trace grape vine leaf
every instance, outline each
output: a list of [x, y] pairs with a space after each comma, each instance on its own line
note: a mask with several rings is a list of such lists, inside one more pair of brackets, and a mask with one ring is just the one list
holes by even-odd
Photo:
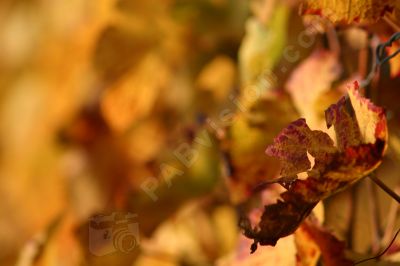
[[358, 1], [344, 0], [333, 1], [327, 0], [306, 0], [302, 9], [303, 15], [310, 14], [319, 15], [328, 19], [334, 23], [342, 23], [346, 24], [355, 23], [372, 23], [377, 21], [387, 13], [391, 13], [399, 7], [398, 1], [390, 0], [356, 0]]
[[[285, 181], [281, 183], [287, 190], [280, 195], [281, 199], [274, 204], [265, 206], [264, 211], [257, 226], [254, 229], [246, 218], [242, 219], [240, 225], [244, 231], [244, 235], [254, 240], [251, 249], [252, 253], [257, 249], [257, 245], [275, 245], [278, 240], [295, 232], [304, 219], [308, 216], [319, 201], [347, 188], [376, 169], [380, 164], [387, 145], [387, 123], [384, 109], [375, 105], [360, 93], [358, 83], [354, 82], [348, 89], [347, 96], [343, 96], [337, 103], [330, 106], [325, 112], [328, 129], [333, 125], [336, 136], [336, 143], [324, 132], [317, 130], [311, 130], [307, 125], [305, 119], [299, 119], [293, 122], [274, 139], [274, 143], [267, 148], [266, 153], [271, 156], [277, 157], [282, 163], [281, 175]], [[307, 179], [298, 179], [296, 175], [306, 171]], [[314, 157], [315, 163], [313, 167], [308, 160], [308, 154]]]

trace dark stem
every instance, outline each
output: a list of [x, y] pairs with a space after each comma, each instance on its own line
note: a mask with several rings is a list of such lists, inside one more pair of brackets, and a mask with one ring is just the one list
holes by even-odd
[[397, 194], [387, 186], [376, 176], [375, 171], [368, 176], [375, 184], [376, 184], [382, 189], [391, 197], [395, 200], [400, 204], [400, 196]]
[[361, 184], [357, 184], [356, 186], [351, 187], [351, 191], [350, 193], [351, 201], [350, 199], [351, 204], [350, 213], [349, 224], [349, 228], [346, 233], [346, 235], [350, 249], [353, 249], [354, 247], [353, 233], [356, 227], [355, 218], [355, 207], [357, 204], [358, 199], [356, 198], [357, 189], [360, 185]]
[[[397, 215], [399, 208], [400, 205], [398, 204], [394, 201], [392, 201], [390, 207], [385, 230], [381, 242], [381, 246], [387, 246], [390, 241], [390, 240], [392, 237], [395, 226], [396, 221], [397, 219]], [[399, 186], [396, 186], [395, 190], [393, 190], [397, 193], [399, 193], [400, 191]]]
[[379, 251], [380, 244], [379, 237], [380, 239], [379, 228], [380, 228], [378, 219], [379, 219], [378, 211], [377, 207], [376, 190], [375, 191], [373, 185], [372, 181], [367, 180], [370, 182], [366, 182], [367, 189], [368, 193], [368, 199], [369, 203], [368, 205], [370, 210], [370, 214], [369, 216], [372, 230], [371, 231], [371, 248], [373, 253], [375, 253]]
[[399, 233], [400, 233], [400, 229], [398, 229], [395, 235], [387, 247], [382, 252], [375, 256], [370, 258], [364, 259], [355, 263], [354, 265], [360, 264], [365, 262], [368, 261], [376, 259], [374, 260], [376, 260], [383, 256], [389, 249], [392, 245], [396, 239]]

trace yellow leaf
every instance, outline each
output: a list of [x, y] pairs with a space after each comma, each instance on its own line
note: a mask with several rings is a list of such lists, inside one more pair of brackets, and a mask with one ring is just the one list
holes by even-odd
[[349, 24], [354, 22], [357, 23], [373, 23], [387, 13], [391, 13], [396, 7], [398, 1], [392, 0], [343, 0], [306, 0], [302, 14], [316, 14], [327, 18], [334, 23], [342, 23]]

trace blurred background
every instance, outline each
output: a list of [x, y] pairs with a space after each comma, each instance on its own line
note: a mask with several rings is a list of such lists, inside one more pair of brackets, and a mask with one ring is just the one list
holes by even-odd
[[[0, 265], [35, 265], [166, 265], [318, 265], [322, 252], [317, 241], [301, 229], [294, 235], [281, 239], [276, 247], [261, 247], [250, 256], [250, 241], [241, 234], [237, 221], [244, 212], [258, 220], [263, 204], [274, 202], [282, 188], [275, 184], [256, 194], [253, 190], [260, 182], [278, 177], [280, 164], [274, 159], [265, 155], [265, 150], [277, 134], [293, 120], [304, 116], [311, 128], [325, 130], [324, 110], [343, 95], [347, 84], [366, 77], [371, 67], [371, 43], [383, 42], [400, 29], [397, 9], [388, 14], [379, 19], [333, 24], [327, 19], [304, 11], [304, 2], [293, 0], [158, 0], [138, 1], [132, 0], [62, 1], [40, 0], [1, 0], [0, 6]], [[364, 181], [318, 205], [314, 213], [329, 231], [345, 243], [347, 251], [355, 256], [370, 256], [388, 245], [400, 224], [397, 204], [368, 181]], [[399, 82], [400, 60], [398, 56], [381, 67], [370, 88], [375, 103], [387, 109], [390, 128], [389, 151], [378, 173], [380, 178], [399, 193], [400, 127]], [[385, 266], [400, 263], [400, 240], [396, 240], [386, 258]], [[386, 52], [393, 53], [399, 46], [395, 45]]]

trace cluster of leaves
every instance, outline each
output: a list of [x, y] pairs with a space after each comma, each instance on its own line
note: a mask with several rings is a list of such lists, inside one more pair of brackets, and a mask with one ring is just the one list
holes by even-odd
[[[357, 82], [348, 91], [348, 96], [340, 99], [337, 103], [330, 106], [326, 111], [327, 127], [334, 126], [337, 142], [335, 147], [333, 140], [324, 132], [310, 129], [306, 123], [305, 119], [300, 119], [292, 123], [286, 128], [274, 139], [274, 143], [267, 148], [266, 153], [271, 156], [276, 156], [283, 162], [280, 174], [283, 181], [279, 181], [289, 190], [281, 194], [283, 201], [279, 200], [276, 204], [266, 206], [257, 229], [245, 228], [245, 235], [255, 240], [252, 249], [253, 253], [257, 247], [257, 243], [264, 245], [275, 245], [278, 239], [293, 233], [311, 212], [318, 202], [348, 187], [377, 168], [380, 164], [387, 144], [387, 129], [385, 113], [383, 109], [374, 105], [367, 99], [361, 97]], [[299, 180], [296, 175], [305, 171], [307, 175], [306, 180]], [[314, 164], [312, 168], [308, 155], [309, 153], [314, 159]]]
[[[246, 217], [242, 217], [240, 224], [246, 236], [254, 241], [250, 248], [252, 253], [256, 250], [258, 244], [275, 246], [278, 240], [296, 232], [319, 202], [346, 189], [375, 170], [381, 164], [387, 147], [388, 129], [385, 111], [372, 103], [369, 99], [363, 97], [356, 80], [353, 85], [348, 85], [346, 96], [341, 97], [336, 104], [332, 104], [325, 112], [326, 128], [321, 125], [322, 119], [315, 115], [314, 105], [320, 95], [324, 93], [334, 80], [338, 79], [338, 72], [332, 71], [338, 62], [334, 54], [319, 51], [310, 56], [292, 75], [287, 86], [300, 113], [309, 119], [312, 127], [322, 130], [311, 130], [303, 118], [293, 122], [278, 134], [266, 151], [267, 155], [278, 158], [281, 162], [281, 169], [275, 180], [268, 181], [264, 184], [279, 183], [287, 190], [280, 194], [276, 203], [265, 205], [257, 223]], [[383, 19], [393, 22], [398, 11], [398, 4], [393, 1], [358, 1], [350, 6], [350, 1], [307, 1], [302, 5], [303, 15], [316, 15], [324, 17], [334, 23], [344, 26], [354, 23], [365, 25]], [[344, 259], [346, 263], [333, 260], [325, 257], [324, 260], [327, 265], [345, 265], [350, 263], [342, 253], [337, 256], [337, 260]], [[380, 54], [386, 46], [391, 46], [395, 40], [393, 36], [386, 44], [378, 47]], [[389, 53], [388, 59], [394, 57], [398, 52], [394, 47]], [[308, 81], [306, 75], [313, 75], [314, 70], [322, 78], [311, 76], [312, 81]], [[396, 67], [396, 59], [392, 64], [392, 78]], [[335, 133], [326, 134], [332, 125]], [[378, 63], [389, 61], [377, 58]], [[375, 71], [375, 65], [371, 65], [372, 70]]]
[[[327, 265], [350, 265], [355, 259], [369, 257], [389, 242], [399, 221], [397, 204], [392, 206], [388, 197], [362, 186], [367, 182], [356, 182], [374, 171], [383, 171], [382, 179], [394, 188], [399, 184], [400, 136], [399, 86], [400, 58], [395, 56], [399, 45], [390, 36], [399, 30], [399, 2], [391, 0], [324, 1], [304, 0], [204, 0], [132, 1], [128, 0], [26, 1], [3, 0], [0, 4], [0, 70], [1, 97], [0, 120], [1, 163], [0, 168], [0, 239], [0, 261], [7, 265], [152, 265], [156, 266], [201, 265], [236, 266], [253, 265], [318, 265], [321, 260]], [[109, 214], [116, 211], [137, 214], [141, 244], [127, 255], [118, 251], [97, 258], [90, 250], [89, 222], [94, 213]], [[400, 243], [396, 241], [382, 259], [399, 261]], [[379, 48], [379, 60], [374, 63], [373, 51], [379, 43], [387, 43]], [[106, 242], [98, 251], [110, 250]], [[394, 56], [385, 64], [385, 56]]]

